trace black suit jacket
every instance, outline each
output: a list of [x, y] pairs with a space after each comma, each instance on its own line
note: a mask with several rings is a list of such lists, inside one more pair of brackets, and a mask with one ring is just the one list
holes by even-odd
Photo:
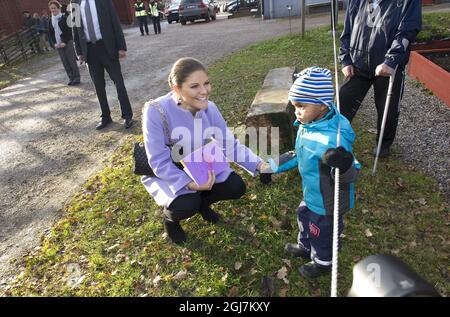
[[[127, 50], [125, 39], [118, 17], [111, 0], [95, 0], [99, 24], [102, 37], [105, 46], [109, 56], [113, 59], [119, 59], [118, 52], [120, 50]], [[80, 15], [81, 26], [79, 27], [73, 26], [73, 37], [74, 39], [76, 52], [78, 56], [82, 55], [86, 61], [87, 59], [87, 40], [84, 32], [83, 23]], [[71, 2], [79, 5], [81, 4], [81, 0], [73, 0]]]
[[[71, 40], [72, 40], [72, 35], [71, 28], [69, 28], [67, 24], [67, 20], [68, 14], [66, 13], [62, 15], [62, 16], [58, 23], [62, 33], [61, 36], [61, 41], [66, 44]], [[51, 44], [55, 46], [56, 42], [55, 30], [52, 23], [52, 19], [50, 18], [48, 23], [49, 37]]]

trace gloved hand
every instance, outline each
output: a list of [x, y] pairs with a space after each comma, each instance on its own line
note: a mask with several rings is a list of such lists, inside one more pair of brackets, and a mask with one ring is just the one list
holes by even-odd
[[346, 151], [344, 147], [340, 146], [336, 148], [330, 148], [326, 150], [322, 157], [322, 162], [330, 167], [339, 168], [342, 173], [344, 173], [352, 166], [353, 162], [353, 156], [351, 152]]
[[259, 175], [261, 183], [264, 184], [268, 184], [272, 181], [271, 176], [273, 174], [269, 173], [262, 173]]

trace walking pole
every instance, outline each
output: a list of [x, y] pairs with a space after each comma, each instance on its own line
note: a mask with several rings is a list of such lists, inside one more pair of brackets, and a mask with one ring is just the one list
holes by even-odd
[[387, 95], [383, 115], [378, 142], [376, 154], [373, 168], [372, 172], [372, 176], [374, 176], [376, 172], [376, 169], [382, 142], [386, 122], [387, 118], [387, 114], [389, 109], [389, 105], [392, 93], [393, 87], [394, 82], [398, 66], [396, 66], [393, 73], [390, 77], [389, 79], [389, 83]]
[[[332, 274], [331, 285], [331, 297], [337, 297], [337, 286], [338, 264], [338, 257], [339, 249], [338, 251], [339, 227], [339, 200], [340, 184], [339, 180], [340, 176], [340, 169], [336, 167], [335, 172], [334, 204], [333, 217], [333, 224], [332, 259], [332, 269], [331, 276]], [[336, 45], [336, 31], [335, 26], [332, 22], [332, 34], [333, 44], [334, 58], [335, 76], [336, 96], [336, 100], [338, 116], [340, 113], [340, 104], [339, 91], [337, 54]], [[340, 135], [341, 123], [339, 119], [337, 134], [336, 147], [340, 147]], [[335, 21], [335, 1], [331, 0], [332, 16], [332, 21]]]

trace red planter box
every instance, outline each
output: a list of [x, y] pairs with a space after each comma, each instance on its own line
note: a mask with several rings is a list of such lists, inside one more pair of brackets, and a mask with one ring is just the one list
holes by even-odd
[[423, 53], [442, 52], [450, 51], [450, 48], [444, 49], [420, 50], [411, 52], [410, 60], [408, 70], [410, 77], [419, 81], [429, 89], [440, 99], [450, 107], [450, 73], [441, 67], [437, 65], [422, 55]]

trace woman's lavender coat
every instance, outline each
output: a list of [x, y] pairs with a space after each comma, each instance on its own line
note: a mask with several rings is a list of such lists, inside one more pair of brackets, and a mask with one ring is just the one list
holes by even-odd
[[[224, 153], [230, 161], [235, 162], [254, 176], [258, 164], [263, 160], [238, 141], [227, 127], [226, 123], [217, 107], [213, 102], [209, 101], [207, 109], [198, 111], [194, 117], [191, 112], [177, 105], [172, 92], [157, 99], [166, 116], [171, 137], [174, 142], [187, 141], [188, 133], [179, 134], [180, 128], [185, 128], [185, 131], [189, 131], [192, 139], [194, 138], [194, 132], [203, 135], [206, 129], [216, 127], [216, 132], [211, 133], [218, 143], [223, 145]], [[195, 192], [186, 187], [192, 180], [184, 171], [177, 168], [173, 163], [170, 148], [165, 144], [169, 144], [163, 125], [159, 111], [153, 106], [147, 104], [143, 113], [143, 132], [146, 151], [150, 165], [157, 177], [142, 176], [142, 182], [146, 189], [155, 200], [158, 205], [168, 207], [177, 196]], [[224, 182], [233, 170], [229, 168], [216, 176], [216, 183]], [[190, 151], [202, 144], [195, 144], [193, 140]], [[197, 123], [201, 123], [201, 130]], [[197, 125], [193, 124], [195, 118]]]

